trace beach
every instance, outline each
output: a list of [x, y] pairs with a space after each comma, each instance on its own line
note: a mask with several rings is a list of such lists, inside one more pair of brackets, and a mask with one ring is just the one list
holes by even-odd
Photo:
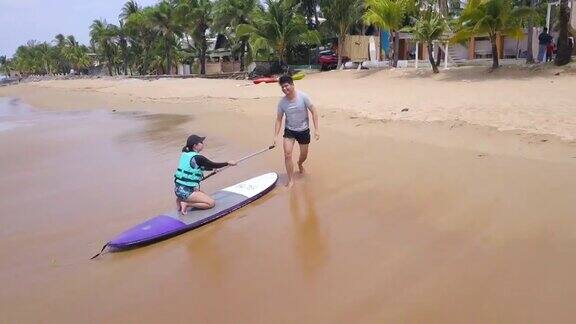
[[282, 95], [277, 84], [253, 85], [250, 81], [206, 79], [98, 79], [32, 82], [0, 87], [0, 143], [3, 153], [0, 157], [0, 280], [5, 283], [0, 295], [0, 322], [82, 322], [307, 323], [484, 323], [569, 322], [572, 318], [572, 301], [576, 296], [576, 271], [574, 184], [576, 180], [576, 73], [570, 69], [501, 69], [492, 73], [473, 67], [447, 70], [437, 75], [403, 70], [343, 71], [309, 74], [295, 86], [309, 95], [320, 114], [320, 141], [312, 143], [306, 174], [297, 177], [294, 187], [286, 190], [282, 151], [278, 148], [209, 179], [202, 187], [207, 193], [265, 172], [279, 172], [280, 181], [276, 189], [259, 200], [211, 224], [151, 246], [89, 260], [112, 237], [131, 226], [166, 211], [175, 209], [172, 175], [186, 137], [193, 132], [207, 136], [205, 154], [218, 161], [238, 158], [271, 145], [277, 103]]

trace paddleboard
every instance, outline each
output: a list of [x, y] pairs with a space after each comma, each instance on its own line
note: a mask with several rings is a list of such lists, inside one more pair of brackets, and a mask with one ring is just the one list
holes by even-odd
[[253, 82], [254, 84], [265, 83], [273, 83], [278, 82], [278, 78], [276, 77], [262, 77], [260, 78], [254, 79]]
[[103, 250], [107, 247], [113, 250], [123, 250], [146, 245], [169, 238], [204, 225], [228, 214], [252, 202], [261, 197], [273, 189], [278, 179], [277, 173], [268, 173], [250, 179], [218, 191], [211, 195], [216, 202], [215, 208], [207, 210], [190, 209], [186, 215], [181, 215], [176, 211], [160, 215], [150, 219], [125, 231], [111, 240], [104, 246]]
[[299, 72], [295, 74], [292, 77], [293, 80], [300, 80], [304, 78], [306, 76], [305, 73], [301, 72]]
[[372, 36], [370, 36], [369, 41], [369, 51], [370, 61], [372, 62], [376, 62], [377, 60], [376, 53], [376, 49], [375, 38]]

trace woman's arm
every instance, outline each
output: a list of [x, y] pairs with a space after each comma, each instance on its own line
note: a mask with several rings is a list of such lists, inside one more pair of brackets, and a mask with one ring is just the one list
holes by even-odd
[[214, 162], [201, 155], [195, 155], [194, 159], [197, 165], [207, 171], [210, 171], [214, 169], [218, 169], [229, 165], [231, 164], [228, 162]]

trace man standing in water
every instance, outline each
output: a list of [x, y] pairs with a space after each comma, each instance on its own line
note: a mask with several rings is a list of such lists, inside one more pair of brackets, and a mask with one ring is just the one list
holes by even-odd
[[299, 172], [303, 174], [305, 170], [303, 164], [307, 158], [310, 140], [309, 117], [308, 110], [311, 113], [314, 126], [314, 138], [319, 141], [318, 120], [318, 115], [308, 96], [302, 92], [295, 90], [293, 80], [290, 76], [282, 76], [279, 80], [279, 84], [285, 96], [280, 100], [277, 110], [277, 117], [275, 122], [274, 139], [274, 145], [281, 128], [283, 118], [285, 115], [285, 126], [283, 138], [283, 145], [286, 171], [288, 176], [287, 187], [291, 187], [293, 183], [294, 168], [292, 156], [295, 141], [299, 143], [300, 153], [298, 163]]

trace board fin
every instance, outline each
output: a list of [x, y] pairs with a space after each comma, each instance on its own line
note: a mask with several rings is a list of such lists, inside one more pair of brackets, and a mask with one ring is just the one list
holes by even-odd
[[91, 260], [96, 258], [101, 255], [108, 246], [109, 243], [106, 243], [102, 248], [100, 252], [89, 259]]

